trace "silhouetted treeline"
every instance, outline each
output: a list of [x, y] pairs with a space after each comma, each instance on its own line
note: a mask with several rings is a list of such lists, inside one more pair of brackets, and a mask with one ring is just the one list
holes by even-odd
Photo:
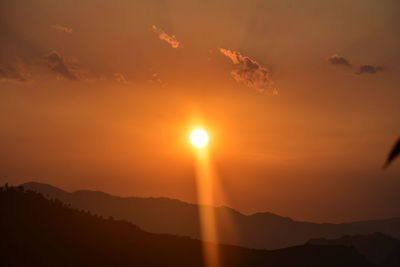
[[[110, 218], [102, 218], [83, 211], [73, 209], [57, 200], [50, 200], [32, 191], [24, 191], [22, 187], [6, 187], [0, 188], [0, 211], [1, 217], [0, 266], [169, 266], [180, 267], [203, 266], [201, 242], [187, 238], [161, 234], [150, 234], [127, 222]], [[341, 246], [330, 246], [306, 245], [272, 251], [254, 250], [239, 247], [222, 245], [218, 247], [221, 252], [222, 262], [221, 266], [272, 266], [276, 267], [297, 266], [322, 266], [326, 267], [341, 266], [363, 267], [374, 266], [354, 249]]]

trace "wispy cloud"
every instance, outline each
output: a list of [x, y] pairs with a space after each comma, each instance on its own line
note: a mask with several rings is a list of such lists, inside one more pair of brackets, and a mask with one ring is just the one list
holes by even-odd
[[378, 72], [382, 71], [384, 68], [381, 66], [366, 65], [362, 65], [356, 73], [357, 74], [359, 75], [364, 74], [376, 74]]
[[66, 26], [65, 26], [58, 24], [54, 24], [50, 26], [52, 27], [52, 28], [60, 32], [62, 32], [70, 34], [73, 32], [73, 29]]
[[51, 53], [46, 56], [47, 62], [49, 66], [52, 70], [68, 80], [78, 80], [78, 77], [73, 72], [69, 66], [66, 63], [61, 55], [54, 51], [51, 52]]
[[330, 64], [335, 65], [339, 65], [349, 67], [353, 66], [352, 65], [349, 61], [349, 60], [342, 56], [336, 55], [332, 55], [328, 60]]
[[155, 72], [151, 75], [151, 78], [147, 81], [154, 84], [158, 84], [159, 86], [163, 87], [167, 86], [167, 83], [162, 80], [159, 73]]
[[154, 25], [152, 25], [152, 28], [153, 32], [157, 34], [160, 40], [162, 40], [166, 42], [173, 48], [177, 48], [181, 47], [181, 45], [174, 35], [170, 35], [168, 34], [163, 30], [159, 28]]
[[231, 70], [231, 76], [238, 82], [244, 83], [247, 87], [255, 89], [260, 92], [265, 92], [272, 89], [273, 94], [277, 94], [277, 88], [274, 87], [274, 83], [270, 78], [270, 72], [267, 68], [262, 66], [256, 61], [246, 56], [244, 56], [239, 52], [226, 49], [220, 47], [220, 52], [224, 55], [229, 58], [236, 67], [232, 72]]
[[123, 84], [127, 84], [129, 83], [125, 77], [122, 73], [114, 73], [115, 82], [116, 80], [119, 83]]
[[30, 81], [27, 76], [24, 70], [19, 65], [18, 67], [12, 66], [8, 66], [4, 67], [0, 67], [0, 81], [7, 82], [16, 82], [25, 83]]

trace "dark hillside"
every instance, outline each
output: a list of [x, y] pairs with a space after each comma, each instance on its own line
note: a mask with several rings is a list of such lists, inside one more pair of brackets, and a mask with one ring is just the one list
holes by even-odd
[[[201, 248], [202, 242], [187, 238], [161, 234], [151, 234], [143, 231], [130, 223], [110, 218], [106, 219], [81, 211], [75, 210], [56, 200], [49, 200], [37, 193], [30, 191], [25, 191], [21, 188], [8, 187], [0, 189], [0, 213], [2, 217], [0, 224], [2, 230], [0, 247], [1, 255], [1, 262], [3, 266], [176, 266], [203, 266]], [[347, 248], [343, 246], [330, 246], [306, 245], [273, 251], [255, 250], [232, 246], [219, 245], [222, 257], [222, 266], [322, 266], [326, 267], [335, 266], [369, 267], [374, 266], [352, 248]]]

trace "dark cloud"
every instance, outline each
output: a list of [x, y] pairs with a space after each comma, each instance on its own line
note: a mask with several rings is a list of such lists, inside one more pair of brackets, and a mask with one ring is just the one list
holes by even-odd
[[[361, 65], [356, 73], [356, 74], [360, 75], [363, 74], [374, 74], [383, 70], [383, 67], [370, 65], [366, 64], [368, 65]], [[342, 56], [336, 55], [332, 55], [328, 60], [330, 64], [335, 65], [339, 65], [348, 67], [352, 67], [352, 65], [349, 61], [349, 60]]]
[[352, 65], [346, 58], [338, 55], [333, 55], [327, 60], [333, 65], [340, 65], [344, 66], [351, 67]]
[[48, 63], [50, 68], [55, 72], [59, 74], [63, 77], [70, 80], [78, 80], [78, 77], [71, 71], [70, 67], [68, 67], [64, 60], [57, 52], [54, 51], [49, 54], [46, 57]]
[[0, 69], [0, 81], [4, 81], [21, 82], [21, 83], [28, 82], [30, 81], [26, 76], [23, 70], [19, 67], [20, 68], [9, 66], [1, 68]]
[[362, 65], [361, 67], [360, 65], [359, 71], [355, 73], [360, 75], [363, 74], [375, 74], [383, 70], [383, 67], [379, 66], [367, 65]]
[[277, 90], [274, 86], [273, 82], [270, 78], [270, 73], [268, 69], [262, 66], [256, 61], [250, 58], [239, 53], [239, 52], [221, 48], [220, 52], [227, 57], [236, 65], [236, 69], [231, 72], [231, 76], [238, 82], [244, 83], [247, 87], [255, 89], [260, 92], [264, 92], [268, 90], [272, 90], [273, 94], [277, 94]]

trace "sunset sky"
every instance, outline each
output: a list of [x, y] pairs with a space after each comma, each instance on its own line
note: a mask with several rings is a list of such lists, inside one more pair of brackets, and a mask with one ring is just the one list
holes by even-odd
[[117, 0], [1, 0], [0, 9], [0, 182], [15, 184], [31, 181], [48, 183], [67, 190], [92, 189], [123, 196], [168, 197], [196, 203], [196, 190], [194, 158], [188, 135], [193, 126], [202, 125], [210, 134], [210, 157], [226, 196], [219, 199], [217, 205], [227, 205], [244, 213], [268, 211], [300, 220], [339, 222], [400, 216], [400, 160], [384, 171], [381, 167], [391, 147], [400, 134], [400, 1], [396, 0], [245, 0], [146, 0], [141, 1]]

